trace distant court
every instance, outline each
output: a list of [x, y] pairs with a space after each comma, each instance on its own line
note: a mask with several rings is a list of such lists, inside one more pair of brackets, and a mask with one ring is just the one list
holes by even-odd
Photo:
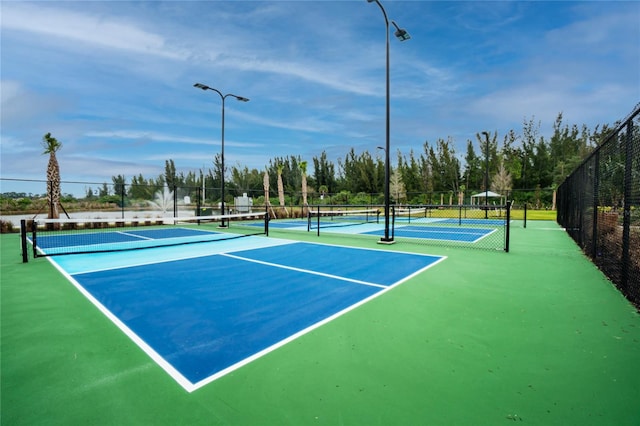
[[[447, 241], [473, 244], [493, 233], [500, 227], [504, 225], [506, 221], [497, 219], [449, 218], [413, 218], [409, 220], [402, 218], [396, 218], [393, 227], [394, 236], [411, 239]], [[323, 218], [318, 223], [322, 233], [326, 232], [343, 234], [384, 236], [384, 225], [381, 220], [377, 222], [366, 220], [359, 222], [348, 217], [343, 221], [334, 221]], [[276, 229], [317, 232], [317, 226], [309, 227], [307, 221], [302, 219], [285, 219], [281, 220], [272, 220], [269, 226]]]

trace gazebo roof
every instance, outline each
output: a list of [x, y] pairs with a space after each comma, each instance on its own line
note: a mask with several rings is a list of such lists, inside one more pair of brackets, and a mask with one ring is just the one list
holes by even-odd
[[485, 196], [489, 198], [500, 198], [504, 196], [491, 191], [485, 192], [487, 191], [472, 195], [471, 198], [485, 198]]

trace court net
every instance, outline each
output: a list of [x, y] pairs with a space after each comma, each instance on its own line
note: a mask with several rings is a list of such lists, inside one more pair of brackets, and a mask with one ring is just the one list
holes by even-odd
[[391, 206], [391, 221], [390, 232], [392, 240], [438, 245], [509, 251], [510, 209], [510, 201], [504, 205], [487, 207], [475, 205], [419, 205]]
[[21, 222], [21, 238], [23, 262], [27, 262], [30, 250], [34, 258], [48, 256], [121, 251], [228, 240], [254, 235], [268, 235], [269, 218], [266, 212], [190, 217], [175, 217], [148, 219], [40, 219]]
[[384, 212], [384, 206], [339, 206], [333, 205], [313, 206], [308, 213], [308, 230], [317, 229], [317, 234], [340, 234], [349, 238], [378, 238], [385, 244], [392, 242], [408, 243], [509, 251], [510, 229], [510, 203], [489, 207], [474, 205], [390, 205], [388, 222]]
[[406, 207], [394, 207], [392, 210], [393, 218], [396, 220], [401, 221], [412, 222], [410, 221], [429, 217], [430, 212], [428, 207], [417, 206], [417, 207], [408, 206]]
[[322, 228], [349, 226], [371, 223], [380, 223], [380, 210], [376, 208], [374, 209], [348, 210], [322, 210], [319, 208], [309, 210], [307, 215], [308, 219], [308, 231], [315, 230], [319, 231]]

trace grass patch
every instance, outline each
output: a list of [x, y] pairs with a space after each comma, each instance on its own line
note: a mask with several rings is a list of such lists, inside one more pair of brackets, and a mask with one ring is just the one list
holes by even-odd
[[[556, 221], [557, 217], [557, 211], [553, 210], [527, 210], [527, 220], [541, 220]], [[511, 218], [515, 220], [524, 220], [524, 210], [516, 209], [511, 209]]]

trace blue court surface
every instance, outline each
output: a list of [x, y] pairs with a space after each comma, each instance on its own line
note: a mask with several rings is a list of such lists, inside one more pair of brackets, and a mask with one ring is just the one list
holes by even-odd
[[[452, 241], [474, 243], [496, 231], [495, 229], [487, 228], [452, 227], [450, 226], [446, 227], [414, 225], [396, 225], [394, 228], [394, 236], [398, 237], [437, 240]], [[365, 231], [364, 233], [372, 235], [383, 236], [384, 230]]]
[[241, 239], [174, 247], [151, 248], [137, 251], [65, 256], [49, 259], [76, 287], [189, 392], [193, 391], [387, 291], [443, 260], [442, 256], [436, 256], [289, 241], [260, 237], [247, 237]]

